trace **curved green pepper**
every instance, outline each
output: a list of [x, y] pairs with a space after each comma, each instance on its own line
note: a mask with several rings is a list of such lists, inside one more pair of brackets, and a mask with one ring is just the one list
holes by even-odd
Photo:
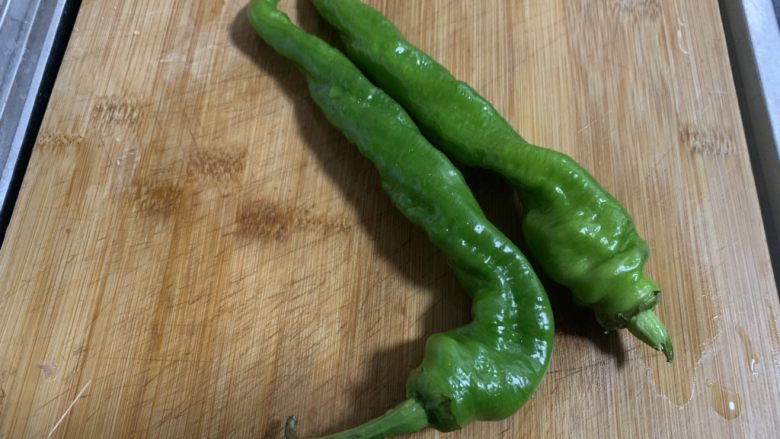
[[[248, 10], [251, 23], [259, 35], [280, 54], [295, 63], [305, 76], [312, 97], [328, 118], [378, 169], [384, 189], [398, 208], [413, 222], [424, 228], [430, 238], [447, 256], [457, 278], [473, 300], [472, 323], [428, 338], [422, 363], [412, 374], [407, 383], [408, 400], [376, 420], [328, 438], [377, 438], [413, 432], [430, 425], [444, 432], [457, 429], [473, 420], [493, 420], [508, 417], [527, 401], [541, 381], [548, 367], [553, 346], [554, 326], [548, 299], [540, 282], [522, 253], [486, 219], [460, 173], [444, 155], [427, 142], [406, 112], [390, 97], [370, 83], [346, 57], [319, 39], [300, 30], [276, 6], [279, 0], [254, 0]], [[287, 426], [287, 438], [295, 438], [295, 419], [291, 418]]]
[[601, 325], [608, 330], [626, 327], [641, 340], [664, 353], [670, 362], [673, 357], [672, 342], [663, 324], [653, 311], [660, 298], [658, 287], [643, 271], [649, 253], [646, 243], [640, 238], [628, 213], [589, 173], [566, 155], [527, 143], [486, 100], [468, 85], [455, 79], [446, 69], [426, 54], [406, 41], [398, 29], [376, 10], [356, 0], [312, 0], [319, 13], [340, 33], [349, 57], [374, 81], [403, 106], [421, 127], [427, 138], [464, 164], [494, 171], [506, 178], [518, 191], [523, 204], [522, 231], [530, 252], [550, 278], [570, 289], [576, 302], [592, 309]]

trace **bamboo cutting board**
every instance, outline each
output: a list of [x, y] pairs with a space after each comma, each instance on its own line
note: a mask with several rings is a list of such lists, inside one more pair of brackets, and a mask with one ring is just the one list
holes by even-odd
[[[352, 426], [383, 413], [404, 398], [404, 377], [420, 362], [426, 337], [469, 321], [469, 303], [439, 251], [390, 204], [371, 165], [331, 127], [309, 99], [302, 77], [255, 36], [245, 20], [244, 1], [84, 1], [0, 256], [0, 437], [280, 437], [286, 416], [299, 414], [303, 434], [321, 434]], [[573, 155], [626, 205], [653, 251], [648, 269], [665, 291], [659, 311], [674, 337], [678, 357], [673, 364], [624, 334], [603, 335], [590, 315], [575, 308], [560, 289], [551, 285], [557, 328], [557, 348], [549, 374], [533, 400], [508, 420], [470, 425], [450, 438], [519, 437], [773, 437], [780, 428], [780, 311], [716, 1], [634, 0], [373, 1], [408, 37], [489, 98], [526, 139]], [[468, 179], [490, 218], [514, 240], [520, 236], [510, 189], [488, 173], [467, 170]], [[303, 27], [333, 41], [333, 35], [305, 0], [281, 3]], [[415, 437], [440, 437], [431, 429]]]

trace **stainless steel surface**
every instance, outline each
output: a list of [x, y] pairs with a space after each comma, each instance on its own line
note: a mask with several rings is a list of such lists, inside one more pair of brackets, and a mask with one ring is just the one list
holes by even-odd
[[777, 0], [721, 0], [724, 16], [733, 48], [733, 63], [740, 88], [743, 117], [751, 151], [770, 249], [774, 262], [776, 275], [780, 275], [780, 24]]
[[732, 61], [740, 97], [743, 119], [759, 196], [769, 248], [776, 280], [780, 283], [780, 0], [720, 0], [731, 51]]
[[[747, 33], [743, 36], [751, 47], [752, 60], [743, 55], [745, 65], [740, 59], [740, 68], [747, 71], [749, 76], [756, 75], [758, 80], [753, 94], [748, 97], [758, 99], [757, 103], [750, 100], [749, 104], [764, 107], [756, 109], [765, 112], [771, 126], [766, 127], [769, 138], [761, 139], [772, 143], [772, 145], [762, 144], [766, 146], [773, 146], [767, 157], [777, 162], [780, 154], [780, 21], [776, 15], [776, 9], [769, 0], [742, 0]], [[775, 0], [775, 7], [779, 2]]]
[[0, 170], [0, 206], [5, 201], [31, 114], [43, 76], [45, 66], [48, 60], [66, 0], [0, 0]]

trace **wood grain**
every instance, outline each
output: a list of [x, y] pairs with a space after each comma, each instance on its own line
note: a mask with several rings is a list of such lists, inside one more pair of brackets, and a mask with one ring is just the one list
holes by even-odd
[[[332, 432], [379, 415], [402, 399], [405, 376], [421, 359], [425, 338], [468, 321], [469, 304], [440, 253], [389, 202], [371, 165], [331, 127], [310, 100], [300, 74], [260, 42], [244, 20], [244, 1], [84, 1], [0, 256], [0, 437], [44, 437], [90, 437], [280, 437], [284, 418], [297, 413], [303, 434]], [[625, 334], [603, 335], [589, 314], [573, 307], [559, 287], [549, 286], [555, 305], [558, 343], [551, 371], [534, 399], [516, 415], [502, 422], [476, 423], [446, 437], [772, 437], [780, 428], [780, 312], [716, 1], [634, 0], [521, 1], [373, 0], [411, 39], [488, 97], [527, 139], [571, 154], [626, 205], [654, 252], [648, 269], [665, 290], [659, 312], [674, 336], [678, 357], [672, 365]], [[468, 170], [468, 178], [490, 218], [512, 238], [519, 238], [511, 190], [493, 175]], [[305, 28], [333, 41], [332, 33], [304, 0], [282, 4]], [[430, 430], [415, 437], [439, 437]]]

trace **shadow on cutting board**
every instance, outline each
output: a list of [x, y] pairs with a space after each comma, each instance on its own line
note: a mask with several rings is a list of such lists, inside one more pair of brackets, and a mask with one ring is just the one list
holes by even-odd
[[[320, 433], [340, 431], [361, 424], [382, 414], [405, 398], [405, 384], [408, 374], [422, 359], [426, 339], [432, 334], [445, 331], [467, 323], [470, 319], [470, 301], [449, 269], [446, 278], [435, 280], [432, 288], [429, 273], [446, 264], [446, 257], [436, 249], [419, 227], [413, 227], [408, 245], [398, 246], [398, 237], [408, 233], [409, 222], [392, 204], [388, 196], [382, 191], [379, 176], [371, 163], [330, 124], [308, 95], [306, 83], [301, 73], [290, 75], [291, 65], [257, 36], [246, 18], [246, 9], [242, 9], [231, 25], [230, 36], [235, 46], [257, 65], [259, 69], [275, 79], [281, 91], [293, 101], [301, 135], [319, 160], [328, 177], [338, 185], [345, 199], [357, 208], [363, 229], [373, 238], [376, 251], [400, 273], [416, 284], [426, 287], [433, 296], [432, 305], [423, 316], [423, 336], [373, 354], [365, 372], [366, 381], [352, 389], [353, 412], [326, 425], [307, 427]], [[557, 334], [589, 340], [603, 353], [614, 357], [619, 367], [625, 362], [625, 350], [615, 332], [605, 336], [591, 312], [574, 306], [567, 290], [540, 276], [551, 298], [555, 317]], [[513, 190], [497, 176], [481, 170], [465, 169], [464, 176], [488, 218], [514, 242], [520, 243], [520, 223], [512, 203]], [[299, 26], [338, 47], [334, 33], [318, 15], [308, 0], [298, 0]], [[268, 420], [266, 437], [278, 437], [283, 428], [283, 419]], [[355, 187], [355, 175], [363, 175], [367, 171], [374, 182], [367, 192], [364, 187]], [[414, 255], [436, 255], [425, 260], [423, 267], [413, 266]], [[439, 303], [449, 303], [444, 314]], [[338, 145], [324, 139], [342, 139]], [[339, 149], [338, 160], [334, 160], [334, 149]], [[374, 209], [360, 209], [371, 205]], [[378, 291], [365, 294], [383, 294]]]

